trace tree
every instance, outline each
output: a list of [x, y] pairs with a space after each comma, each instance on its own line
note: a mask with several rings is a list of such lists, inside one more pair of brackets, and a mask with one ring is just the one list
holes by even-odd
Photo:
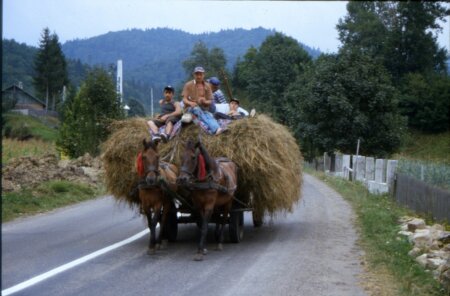
[[403, 75], [413, 72], [424, 73], [431, 72], [446, 73], [445, 63], [446, 57], [446, 50], [443, 48], [439, 48], [437, 41], [437, 35], [433, 32], [442, 31], [442, 27], [436, 22], [439, 20], [445, 22], [445, 16], [450, 15], [450, 10], [446, 10], [439, 2], [427, 1], [408, 1], [397, 3], [397, 17], [392, 29], [392, 39], [390, 46], [393, 46], [388, 53], [390, 58], [387, 61], [386, 66], [396, 78], [400, 79]]
[[145, 117], [145, 110], [143, 106], [138, 100], [132, 98], [128, 100], [128, 105], [130, 109], [128, 112], [128, 117]]
[[50, 34], [49, 28], [45, 28], [41, 36], [40, 45], [34, 61], [35, 64], [34, 69], [36, 74], [33, 78], [33, 82], [36, 92], [40, 97], [45, 98], [46, 104], [46, 109], [56, 110], [56, 105], [60, 102], [60, 98], [63, 86], [68, 84], [68, 75], [66, 61], [59, 42], [58, 36], [55, 34]]
[[283, 94], [288, 84], [295, 81], [297, 75], [302, 72], [305, 66], [311, 62], [311, 59], [307, 52], [301, 47], [295, 39], [286, 36], [280, 33], [277, 33], [266, 38], [259, 49], [251, 48], [247, 51], [243, 61], [238, 64], [235, 79], [239, 85], [244, 86], [249, 98], [257, 104], [260, 110], [271, 113], [274, 117], [282, 122], [286, 121], [285, 115], [283, 110], [284, 100]]
[[450, 10], [445, 9], [441, 3], [432, 1], [411, 1], [389, 2], [377, 1], [373, 2], [365, 1], [350, 1], [347, 5], [348, 14], [345, 18], [340, 20], [337, 26], [340, 40], [344, 49], [360, 50], [381, 61], [397, 83], [406, 73], [417, 72], [421, 73], [434, 72], [445, 73], [445, 66], [446, 52], [444, 48], [439, 48], [437, 41], [437, 32], [442, 31], [442, 28], [437, 21], [445, 22], [445, 16], [450, 15]]
[[112, 79], [104, 69], [96, 68], [91, 71], [75, 97], [68, 105], [64, 111], [64, 121], [61, 126], [57, 142], [58, 148], [71, 157], [77, 157], [87, 152], [96, 156], [99, 152], [99, 144], [106, 140], [109, 133], [107, 128], [111, 121], [115, 119], [120, 119], [124, 117], [124, 113]]
[[347, 14], [344, 19], [340, 19], [336, 27], [339, 33], [339, 39], [344, 49], [356, 50], [360, 50], [383, 63], [386, 52], [386, 38], [392, 26], [392, 17], [395, 13], [394, 5], [389, 2], [371, 1], [350, 1], [347, 5]]
[[[400, 146], [405, 120], [399, 115], [396, 89], [392, 86], [389, 75], [382, 65], [373, 63], [369, 56], [356, 51], [352, 52], [344, 51], [337, 55], [323, 55], [311, 66], [290, 85], [286, 94], [286, 100], [290, 104], [284, 109], [288, 119], [288, 123], [303, 146], [310, 148], [306, 152], [316, 151], [333, 153], [337, 150], [346, 153], [354, 153], [358, 138], [361, 139], [361, 152], [378, 156], [384, 156], [395, 151]], [[315, 155], [305, 155], [310, 157]]]
[[[438, 21], [446, 22], [445, 17], [450, 15], [450, 9], [445, 9], [442, 3], [431, 1], [377, 2], [357, 1], [350, 1], [347, 6], [348, 14], [337, 26], [342, 44], [341, 51], [360, 51], [368, 54], [376, 61], [382, 62], [392, 76], [394, 84], [403, 93], [400, 97], [400, 109], [403, 115], [408, 115], [408, 124], [412, 127], [427, 131], [438, 131], [447, 125], [442, 123], [448, 118], [447, 108], [443, 105], [445, 100], [441, 95], [445, 90], [447, 68], [445, 63], [447, 52], [444, 48], [438, 46], [436, 33], [443, 30]], [[430, 97], [431, 92], [437, 95]]]
[[427, 76], [417, 73], [411, 73], [404, 76], [401, 86], [401, 96], [400, 105], [404, 114], [408, 116], [408, 122], [409, 126], [426, 132], [441, 132], [450, 129], [450, 77], [436, 74]]
[[226, 58], [223, 49], [216, 47], [209, 50], [203, 42], [199, 41], [194, 46], [191, 52], [190, 57], [183, 62], [183, 67], [187, 75], [188, 79], [192, 79], [192, 72], [196, 66], [203, 66], [206, 72], [205, 75], [206, 77], [215, 76], [220, 77], [221, 69], [225, 69], [226, 63]]

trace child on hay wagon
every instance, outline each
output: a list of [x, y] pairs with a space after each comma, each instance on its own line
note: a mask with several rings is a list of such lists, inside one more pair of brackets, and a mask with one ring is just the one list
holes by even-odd
[[[217, 119], [223, 119], [232, 120], [241, 119], [249, 115], [249, 113], [244, 109], [239, 107], [240, 103], [239, 101], [236, 97], [229, 101], [231, 102], [225, 106], [222, 107], [223, 104], [217, 105], [217, 110], [213, 116]], [[249, 116], [253, 117], [254, 117], [256, 112], [253, 108]]]
[[[161, 108], [161, 114], [154, 119], [150, 120], [147, 122], [150, 128], [152, 136], [152, 141], [160, 141], [161, 139], [165, 142], [167, 142], [172, 131], [174, 125], [181, 119], [182, 111], [180, 104], [173, 99], [174, 95], [174, 88], [169, 85], [164, 88], [164, 98], [159, 101]], [[159, 130], [164, 124], [165, 126], [164, 132], [160, 133]]]

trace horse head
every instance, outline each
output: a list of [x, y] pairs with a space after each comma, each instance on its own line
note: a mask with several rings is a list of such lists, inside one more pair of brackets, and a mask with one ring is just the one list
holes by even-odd
[[140, 154], [141, 161], [141, 165], [139, 165], [139, 155], [138, 158], [138, 172], [141, 177], [145, 178], [146, 183], [151, 186], [156, 185], [160, 173], [159, 170], [159, 155], [157, 149], [158, 142], [152, 141], [146, 141], [144, 138], [143, 143], [143, 150]]
[[192, 140], [188, 140], [186, 144], [184, 152], [183, 151], [182, 157], [180, 173], [177, 179], [177, 184], [182, 185], [186, 185], [195, 178], [195, 172], [197, 169], [199, 150], [194, 144]]

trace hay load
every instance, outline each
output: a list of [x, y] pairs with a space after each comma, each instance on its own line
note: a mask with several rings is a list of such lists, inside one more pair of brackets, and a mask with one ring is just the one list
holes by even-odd
[[[250, 203], [255, 210], [260, 213], [266, 211], [270, 214], [280, 211], [291, 211], [293, 206], [300, 198], [302, 179], [301, 163], [302, 157], [298, 146], [294, 138], [285, 126], [273, 122], [268, 116], [260, 115], [256, 117], [233, 121], [228, 127], [229, 131], [219, 136], [210, 136], [203, 133], [200, 128], [193, 124], [184, 126], [179, 134], [166, 144], [160, 144], [159, 151], [162, 158], [171, 159], [175, 165], [180, 166], [182, 152], [188, 139], [198, 139], [198, 133], [202, 133], [202, 141], [209, 153], [215, 157], [228, 157], [238, 165], [238, 189], [236, 195], [238, 199], [246, 203]], [[135, 159], [142, 146], [142, 140], [149, 137], [147, 125], [145, 120], [136, 118], [117, 122], [112, 126], [113, 132], [110, 137], [103, 145], [103, 160], [105, 171], [106, 187], [116, 199], [125, 201], [133, 205], [139, 202], [130, 193], [139, 180], [135, 168]]]

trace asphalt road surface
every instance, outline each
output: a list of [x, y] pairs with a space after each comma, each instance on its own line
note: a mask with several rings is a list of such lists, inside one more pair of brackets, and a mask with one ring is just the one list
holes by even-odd
[[[225, 243], [223, 252], [214, 251], [213, 225], [210, 225], [209, 252], [202, 262], [192, 261], [196, 251], [198, 232], [194, 224], [180, 225], [177, 242], [151, 256], [147, 255], [148, 234], [90, 259], [85, 256], [129, 238], [146, 229], [146, 221], [125, 205], [118, 205], [112, 197], [105, 197], [57, 210], [53, 212], [2, 224], [2, 294], [23, 295], [192, 295], [200, 296], [213, 295], [352, 295], [366, 295], [359, 283], [362, 271], [359, 261], [361, 252], [355, 244], [357, 235], [352, 225], [353, 214], [349, 205], [334, 191], [312, 176], [304, 175], [303, 198], [297, 205], [293, 213], [281, 214], [273, 219], [266, 218], [265, 224], [260, 228], [253, 228], [250, 212], [245, 214], [244, 240], [238, 244]], [[68, 268], [67, 264], [83, 257], [80, 263]], [[12, 292], [11, 287], [16, 287], [18, 291]]]

